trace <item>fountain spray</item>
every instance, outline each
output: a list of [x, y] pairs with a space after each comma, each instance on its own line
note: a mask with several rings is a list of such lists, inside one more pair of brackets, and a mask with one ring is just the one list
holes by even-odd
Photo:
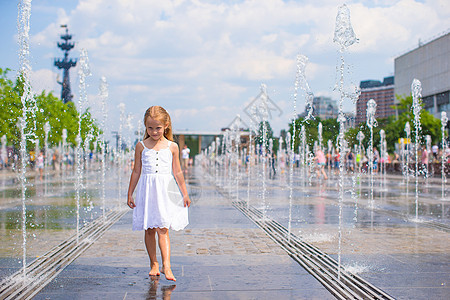
[[3, 135], [1, 138], [1, 157], [3, 162], [6, 162], [7, 158], [7, 154], [6, 147], [7, 139], [6, 135]]
[[102, 119], [101, 123], [102, 133], [100, 145], [101, 147], [101, 180], [102, 190], [101, 194], [102, 204], [102, 215], [105, 222], [106, 219], [106, 213], [105, 209], [106, 203], [106, 173], [106, 143], [105, 134], [106, 130], [107, 110], [107, 105], [106, 105], [109, 93], [108, 90], [108, 84], [106, 78], [102, 75], [99, 88], [100, 92], [100, 96], [102, 105]]
[[89, 66], [89, 61], [87, 52], [85, 49], [81, 49], [80, 61], [80, 67], [78, 71], [79, 79], [79, 90], [80, 92], [78, 104], [79, 113], [78, 132], [76, 139], [75, 155], [76, 177], [75, 189], [77, 212], [77, 222], [76, 226], [77, 230], [77, 245], [79, 241], [80, 219], [80, 194], [82, 187], [83, 170], [82, 157], [82, 142], [81, 133], [83, 114], [83, 104], [87, 104], [86, 77], [90, 76], [91, 74]]
[[293, 169], [294, 161], [293, 157], [294, 157], [293, 145], [294, 141], [291, 142], [291, 133], [287, 131], [286, 140], [287, 160], [285, 160], [289, 162], [289, 210], [288, 231], [288, 241], [290, 241], [291, 235], [292, 212], [292, 208], [293, 188]]
[[215, 139], [215, 150], [214, 148], [215, 154], [214, 159], [213, 164], [214, 162], [215, 176], [215, 184], [218, 185], [218, 180], [219, 160], [218, 162], [219, 156], [219, 151], [220, 139], [221, 138], [217, 137]]
[[239, 156], [240, 140], [240, 128], [241, 120], [240, 115], [237, 115], [234, 121], [231, 126], [231, 132], [232, 146], [234, 143], [234, 152], [236, 168], [235, 170], [236, 178], [235, 187], [236, 185], [236, 201], [240, 200], [239, 199], [239, 160], [240, 154]]
[[386, 155], [385, 143], [385, 139], [386, 135], [384, 130], [382, 128], [380, 131], [380, 163], [379, 161], [380, 167], [380, 175], [384, 177], [382, 178], [384, 179], [380, 180], [380, 191], [382, 191], [384, 186], [385, 177], [386, 169], [385, 161]]
[[119, 206], [121, 202], [122, 201], [120, 201], [122, 193], [122, 185], [123, 169], [122, 171], [123, 156], [122, 147], [123, 141], [122, 137], [123, 133], [123, 125], [125, 121], [125, 105], [122, 101], [118, 106], [118, 107], [120, 111], [120, 120], [119, 129], [118, 136], [119, 134], [117, 154], [118, 166], [118, 173], [119, 177], [118, 188], [118, 197], [117, 202]]
[[[362, 177], [361, 179], [362, 171], [362, 164], [363, 158], [362, 160], [363, 155], [362, 150], [362, 141], [364, 140], [365, 136], [363, 132], [361, 131], [359, 131], [357, 135], [357, 138], [359, 142], [358, 153], [360, 157], [359, 162], [357, 167], [358, 169], [358, 177], [359, 189], [358, 198], [361, 198], [361, 191]], [[355, 221], [357, 221], [357, 212], [356, 210], [355, 213]], [[357, 201], [355, 204], [357, 210]]]
[[267, 132], [268, 108], [267, 89], [266, 85], [262, 84], [261, 86], [262, 96], [261, 98], [262, 102], [260, 113], [260, 118], [262, 121], [263, 130], [262, 135], [261, 153], [262, 157], [262, 173], [263, 185], [262, 189], [263, 207], [263, 219], [267, 218], [266, 217], [266, 174], [267, 152]]
[[[296, 106], [296, 98], [299, 87], [303, 90], [305, 98], [305, 107], [307, 114], [303, 121], [307, 122], [313, 118], [313, 100], [314, 96], [309, 86], [308, 82], [306, 78], [306, 68], [308, 61], [308, 57], [301, 55], [297, 55], [297, 69], [295, 85], [295, 93], [294, 98]], [[302, 186], [306, 186], [307, 168], [307, 154], [308, 153], [306, 141], [306, 132], [305, 127], [306, 126], [302, 125], [300, 133], [301, 154], [302, 168]], [[295, 123], [296, 114], [294, 117], [294, 127]], [[303, 193], [303, 197], [306, 197], [305, 193]], [[296, 134], [294, 132], [293, 136], [294, 138]]]
[[27, 151], [27, 141], [35, 139], [36, 120], [35, 115], [37, 109], [36, 102], [34, 98], [30, 82], [31, 70], [31, 65], [29, 61], [29, 38], [31, 7], [31, 0], [22, 0], [18, 8], [18, 18], [19, 56], [19, 63], [20, 69], [19, 74], [23, 81], [23, 93], [21, 97], [22, 109], [22, 115], [19, 119], [21, 137], [20, 146], [20, 158], [21, 162], [20, 169], [20, 175], [22, 206], [22, 240], [23, 258], [22, 262], [23, 268], [23, 276], [26, 277], [26, 257], [27, 251], [26, 247], [27, 237], [26, 225], [27, 221], [27, 209], [26, 205], [27, 199], [26, 193], [27, 189], [26, 184]]
[[328, 169], [329, 173], [331, 169], [331, 164], [333, 145], [331, 140], [329, 139], [327, 142], [327, 146], [328, 150], [327, 148], [328, 154], [329, 154], [327, 159], [328, 165]]
[[446, 181], [445, 168], [445, 158], [446, 146], [445, 133], [445, 129], [447, 125], [448, 119], [447, 114], [445, 111], [441, 112], [441, 122], [442, 142], [442, 151], [441, 166], [442, 186], [442, 198], [444, 201], [445, 197], [445, 185]]
[[322, 145], [323, 139], [322, 135], [323, 131], [323, 126], [321, 122], [319, 122], [318, 127], [318, 139], [319, 145], [318, 145], [320, 149], [321, 151], [322, 149]]
[[373, 162], [374, 158], [373, 145], [373, 127], [376, 127], [378, 125], [376, 119], [375, 120], [376, 108], [376, 103], [374, 99], [370, 99], [367, 104], [367, 108], [366, 112], [367, 118], [367, 126], [369, 127], [370, 131], [370, 136], [368, 153], [369, 167], [369, 183], [370, 187], [369, 192], [369, 197], [370, 207], [374, 209], [373, 196]]
[[277, 164], [279, 171], [280, 175], [281, 173], [281, 167], [282, 153], [283, 145], [284, 141], [282, 136], [280, 136], [278, 145], [277, 160]]
[[305, 187], [306, 185], [306, 132], [305, 127], [306, 126], [302, 125], [300, 133], [301, 153], [301, 157], [302, 173], [303, 173], [301, 177], [302, 177], [302, 186]]
[[411, 139], [410, 138], [411, 130], [409, 121], [405, 123], [405, 128], [404, 130], [406, 134], [405, 152], [406, 154], [406, 166], [404, 172], [404, 173], [406, 177], [406, 195], [408, 198], [409, 192], [409, 167], [410, 151], [409, 147]]
[[313, 114], [313, 100], [314, 96], [306, 79], [306, 68], [308, 61], [308, 57], [301, 55], [297, 55], [297, 70], [295, 86], [295, 93], [297, 93], [299, 87], [304, 91], [305, 95], [305, 106], [307, 114], [304, 120], [307, 121], [314, 118], [312, 114]]
[[358, 151], [361, 158], [360, 159], [360, 163], [358, 167], [360, 174], [361, 172], [362, 150], [362, 141], [364, 140], [365, 136], [363, 132], [361, 131], [359, 131], [357, 135], [357, 140], [358, 138], [359, 144]]
[[47, 194], [48, 176], [47, 172], [48, 158], [49, 156], [48, 137], [50, 130], [50, 126], [49, 122], [46, 122], [44, 125], [44, 134], [45, 132], [44, 143], [45, 154], [44, 159], [44, 193]]
[[[431, 148], [432, 140], [430, 135], [426, 135], [426, 142], [427, 158], [428, 158], [431, 152]], [[427, 172], [427, 178], [429, 174], [428, 173], [428, 167], [427, 165], [426, 174]]]
[[294, 86], [293, 105], [293, 116], [292, 125], [293, 131], [292, 136], [291, 149], [292, 157], [290, 161], [289, 178], [289, 187], [290, 191], [289, 198], [289, 216], [288, 241], [290, 241], [291, 232], [292, 208], [293, 184], [293, 166], [295, 162], [293, 158], [294, 154], [295, 141], [296, 133], [297, 103], [298, 90], [301, 83], [301, 79], [304, 78], [305, 69], [308, 58], [305, 56], [297, 55], [297, 69], [295, 82]]
[[252, 168], [254, 151], [253, 146], [253, 122], [251, 118], [250, 120], [249, 133], [249, 146], [247, 154], [248, 156], [248, 173], [247, 192], [247, 208], [249, 207], [250, 199], [251, 177], [252, 179]]
[[134, 117], [133, 116], [131, 113], [128, 113], [126, 117], [126, 125], [125, 125], [128, 131], [129, 132], [127, 142], [128, 154], [128, 158], [131, 158], [132, 153], [132, 134], [129, 133], [134, 132], [133, 131], [134, 127], [133, 122]]
[[[267, 132], [268, 130], [267, 125], [270, 114], [269, 102], [271, 102], [267, 94], [267, 88], [265, 84], [261, 84], [261, 91], [257, 97], [253, 101], [245, 110], [255, 124], [261, 125], [262, 135], [260, 147], [260, 152], [258, 148], [257, 153], [261, 153], [260, 157], [261, 161], [262, 175], [262, 201], [264, 209], [263, 210], [263, 218], [265, 218], [266, 210], [265, 204], [266, 184], [266, 174], [267, 152], [267, 146], [268, 142], [267, 137]], [[272, 102], [273, 106], [275, 104]]]
[[340, 78], [338, 87], [340, 95], [339, 104], [339, 111], [338, 120], [340, 125], [339, 140], [338, 144], [341, 160], [339, 167], [340, 180], [339, 181], [340, 194], [339, 205], [339, 243], [338, 264], [339, 268], [338, 279], [340, 279], [341, 259], [341, 241], [342, 219], [342, 210], [344, 190], [344, 173], [343, 164], [344, 128], [345, 117], [343, 111], [343, 102], [344, 98], [349, 98], [356, 102], [359, 96], [358, 92], [353, 94], [344, 92], [344, 77], [345, 63], [343, 54], [347, 48], [358, 41], [352, 27], [350, 19], [350, 12], [347, 6], [344, 4], [338, 8], [338, 12], [336, 18], [336, 23], [333, 42], [337, 43], [340, 47], [340, 56], [341, 62], [339, 70]]
[[418, 184], [419, 186], [418, 179], [418, 163], [419, 159], [418, 155], [419, 139], [419, 132], [421, 129], [420, 117], [421, 109], [421, 94], [422, 90], [421, 83], [418, 79], [414, 79], [411, 86], [412, 94], [413, 101], [412, 106], [414, 116], [415, 136], [415, 181], [416, 185], [415, 190], [415, 194], [416, 216], [416, 221], [418, 221]]
[[226, 138], [227, 132], [226, 130], [223, 134], [222, 141], [221, 153], [222, 159], [221, 157], [222, 163], [222, 184], [220, 185], [224, 186], [225, 185], [225, 181], [226, 175], [225, 177], [226, 165], [225, 149], [226, 143]]
[[224, 134], [225, 146], [225, 169], [226, 173], [225, 174], [226, 180], [224, 181], [225, 183], [225, 187], [229, 188], [228, 189], [228, 193], [231, 194], [232, 183], [231, 172], [232, 144], [232, 140], [231, 133], [229, 129], [227, 129]]

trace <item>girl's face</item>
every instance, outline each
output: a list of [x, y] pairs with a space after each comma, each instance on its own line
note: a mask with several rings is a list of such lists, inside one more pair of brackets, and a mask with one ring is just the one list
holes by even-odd
[[156, 141], [161, 139], [163, 137], [164, 131], [167, 127], [168, 126], [164, 126], [164, 124], [157, 120], [148, 117], [146, 121], [146, 129], [148, 134], [152, 139]]

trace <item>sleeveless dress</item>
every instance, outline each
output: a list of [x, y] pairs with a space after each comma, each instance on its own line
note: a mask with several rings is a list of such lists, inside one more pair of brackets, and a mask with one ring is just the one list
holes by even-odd
[[146, 147], [142, 141], [141, 142], [144, 148], [141, 154], [141, 173], [139, 181], [137, 185], [135, 202], [136, 206], [133, 210], [133, 230], [145, 230], [151, 228], [166, 228], [176, 230], [183, 230], [188, 224], [188, 208], [184, 206], [182, 195], [174, 178], [172, 172], [172, 153], [170, 149], [171, 141], [169, 141], [168, 147], [157, 151]]

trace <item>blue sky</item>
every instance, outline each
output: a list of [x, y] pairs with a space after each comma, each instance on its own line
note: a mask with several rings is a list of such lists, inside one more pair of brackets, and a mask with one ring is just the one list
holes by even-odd
[[[53, 58], [61, 56], [62, 52], [55, 45], [62, 31], [60, 24], [68, 24], [77, 46], [70, 55], [78, 58], [82, 47], [88, 52], [92, 76], [88, 77], [88, 101], [93, 108], [94, 116], [101, 117], [98, 90], [101, 76], [105, 76], [109, 84], [108, 115], [108, 131], [118, 130], [119, 103], [125, 103], [125, 110], [132, 118], [133, 132], [147, 107], [160, 104], [170, 112], [175, 130], [195, 130], [214, 131], [226, 126], [239, 114], [247, 121], [243, 110], [258, 94], [262, 83], [266, 84], [269, 96], [284, 112], [280, 117], [276, 116], [270, 121], [275, 133], [287, 126], [291, 117], [297, 53], [309, 57], [306, 76], [313, 93], [338, 99], [338, 95], [333, 89], [336, 78], [336, 66], [339, 60], [338, 47], [332, 42], [337, 11], [342, 1], [323, 0], [288, 1], [274, 0], [221, 1], [185, 0], [150, 1], [146, 0], [123, 1], [116, 0], [33, 0], [31, 20], [31, 60], [33, 72], [32, 83], [35, 91], [54, 90], [59, 96], [60, 90], [55, 77], [61, 72], [53, 66]], [[359, 43], [351, 46], [345, 56], [348, 67], [345, 76], [348, 87], [368, 79], [382, 80], [386, 76], [393, 75], [395, 57], [417, 46], [419, 39], [426, 41], [450, 29], [450, 7], [445, 0], [390, 0], [347, 1], [353, 27]], [[1, 30], [0, 67], [13, 69], [14, 75], [18, 65], [16, 28], [17, 1], [0, 0], [0, 26]], [[77, 69], [71, 71], [72, 90], [77, 103], [78, 87]], [[344, 105], [346, 111], [354, 110], [354, 104], [347, 100]], [[298, 100], [298, 112], [304, 109], [304, 100], [301, 96]]]

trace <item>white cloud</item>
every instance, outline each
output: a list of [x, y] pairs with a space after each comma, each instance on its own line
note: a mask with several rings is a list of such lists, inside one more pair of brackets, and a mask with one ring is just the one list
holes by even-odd
[[[54, 22], [47, 25], [45, 29], [37, 33], [30, 36], [30, 38], [32, 45], [36, 45], [48, 47], [55, 47], [55, 38], [62, 34], [61, 25], [69, 23], [69, 17], [64, 9], [60, 8], [55, 8], [57, 11], [57, 20]], [[33, 22], [34, 15], [33, 13], [31, 16]]]
[[48, 69], [41, 69], [39, 70], [33, 70], [30, 78], [31, 84], [33, 88], [34, 93], [39, 94], [45, 90], [47, 93], [53, 91], [55, 96], [59, 96], [60, 90], [60, 85], [56, 81], [58, 74]]
[[426, 5], [430, 7], [434, 7], [437, 14], [439, 15], [440, 19], [444, 18], [448, 18], [448, 17], [450, 14], [450, 5], [449, 5], [447, 0], [427, 0], [426, 3]]
[[389, 49], [404, 49], [415, 46], [420, 37], [424, 38], [432, 36], [450, 26], [450, 13], [446, 13], [447, 20], [439, 18], [438, 7], [412, 0], [401, 0], [391, 6], [369, 8], [360, 4], [351, 5], [352, 13], [352, 23], [360, 42], [354, 47], [356, 52], [377, 52], [382, 53]]
[[[189, 130], [201, 128], [206, 131], [219, 131], [223, 127], [227, 126], [234, 118], [236, 115], [236, 110], [228, 106], [207, 106], [199, 108], [192, 108], [168, 110], [169, 114], [171, 114], [174, 130]], [[205, 115], [212, 116], [209, 118], [205, 118]], [[194, 125], [194, 128], [189, 125]]]

